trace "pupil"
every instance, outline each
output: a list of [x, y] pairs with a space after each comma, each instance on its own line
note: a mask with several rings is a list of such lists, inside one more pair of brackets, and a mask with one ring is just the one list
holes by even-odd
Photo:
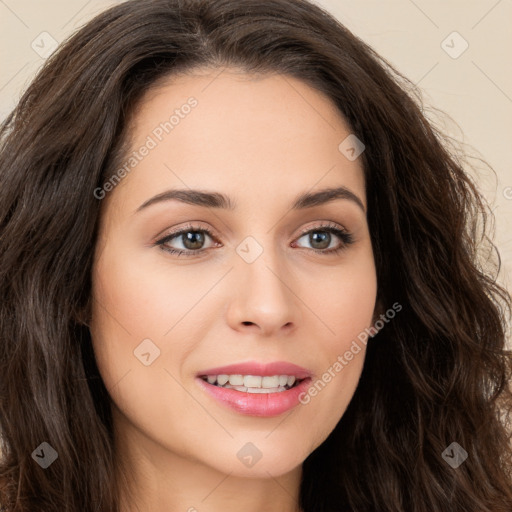
[[[181, 236], [184, 237], [184, 243], [185, 247], [190, 250], [199, 249], [204, 242], [204, 234], [200, 232], [196, 231], [192, 231]], [[311, 234], [310, 235], [310, 243], [315, 244], [320, 244], [320, 246], [317, 245], [316, 248], [320, 249], [324, 249], [329, 247], [330, 243], [330, 232], [316, 232]]]
[[[310, 234], [310, 241], [314, 246], [314, 243], [318, 241], [318, 238], [323, 239], [320, 243], [322, 245], [319, 247], [315, 247], [319, 249], [324, 249], [328, 247], [330, 244], [330, 233], [326, 232], [318, 232]], [[318, 236], [318, 233], [320, 233], [320, 236]]]
[[192, 231], [182, 235], [184, 237], [184, 246], [188, 249], [192, 250], [201, 248], [202, 243], [204, 243], [204, 234], [196, 231]]

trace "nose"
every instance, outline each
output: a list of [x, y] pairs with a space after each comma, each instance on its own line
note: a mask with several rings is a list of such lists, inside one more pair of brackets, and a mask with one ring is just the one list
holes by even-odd
[[231, 275], [227, 314], [227, 321], [234, 330], [241, 331], [258, 331], [261, 336], [269, 337], [291, 332], [298, 325], [300, 310], [299, 306], [300, 301], [293, 289], [293, 280], [283, 261], [278, 262], [276, 257], [262, 257], [249, 264], [241, 259], [237, 261]]

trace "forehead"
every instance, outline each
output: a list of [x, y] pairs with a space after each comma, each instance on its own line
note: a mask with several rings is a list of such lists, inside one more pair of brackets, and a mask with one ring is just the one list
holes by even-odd
[[308, 189], [345, 185], [364, 197], [364, 177], [361, 160], [349, 160], [338, 146], [352, 133], [342, 115], [329, 98], [296, 78], [277, 74], [250, 75], [233, 69], [200, 70], [162, 80], [142, 97], [130, 120], [130, 154], [135, 153], [137, 161], [114, 191], [113, 195], [130, 194], [125, 198], [134, 209], [150, 196], [171, 187], [220, 190], [233, 197], [243, 196], [256, 202], [263, 197], [293, 196]]

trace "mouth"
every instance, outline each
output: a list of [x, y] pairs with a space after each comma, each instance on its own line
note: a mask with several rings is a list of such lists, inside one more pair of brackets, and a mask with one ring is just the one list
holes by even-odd
[[279, 415], [296, 407], [301, 403], [301, 398], [307, 391], [312, 381], [313, 373], [300, 366], [283, 361], [272, 362], [267, 364], [251, 361], [203, 370], [196, 374], [196, 380], [200, 388], [212, 399], [220, 405], [241, 414], [251, 416], [270, 417]]
[[259, 375], [225, 374], [219, 374], [217, 375], [199, 375], [200, 378], [209, 384], [226, 389], [233, 389], [240, 392], [255, 393], [262, 394], [267, 393], [276, 393], [286, 391], [299, 385], [306, 378], [299, 378], [294, 375], [285, 375], [287, 374], [268, 376]]

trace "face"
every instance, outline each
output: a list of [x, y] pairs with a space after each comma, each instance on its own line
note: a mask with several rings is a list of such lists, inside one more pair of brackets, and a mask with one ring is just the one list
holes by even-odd
[[[93, 304], [90, 328], [99, 371], [112, 399], [116, 432], [127, 441], [128, 450], [162, 464], [177, 458], [233, 475], [250, 476], [282, 475], [300, 466], [304, 459], [323, 442], [341, 418], [357, 386], [364, 360], [365, 344], [353, 350], [358, 335], [372, 325], [377, 290], [375, 266], [366, 216], [365, 184], [361, 159], [348, 158], [338, 147], [352, 132], [329, 99], [295, 78], [276, 75], [253, 76], [227, 68], [223, 72], [207, 70], [174, 78], [145, 95], [131, 123], [131, 150], [119, 185], [107, 184], [93, 269]], [[335, 197], [308, 197], [326, 189], [339, 189]]]

